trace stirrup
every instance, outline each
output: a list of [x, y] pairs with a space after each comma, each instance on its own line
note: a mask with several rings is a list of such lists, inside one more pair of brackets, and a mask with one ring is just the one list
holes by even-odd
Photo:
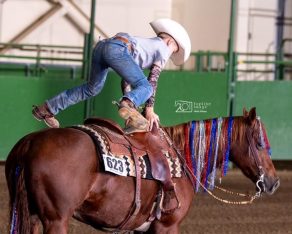
[[[163, 213], [170, 214], [174, 212], [175, 210], [180, 208], [181, 206], [181, 204], [177, 196], [177, 194], [175, 190], [175, 187], [174, 189], [174, 193], [175, 197], [173, 199], [177, 200], [176, 201], [176, 207], [169, 209], [165, 209], [167, 208], [163, 207], [163, 203], [165, 198], [165, 190], [164, 192], [162, 188], [162, 198], [160, 202], [160, 208]], [[171, 198], [170, 202], [172, 200]]]

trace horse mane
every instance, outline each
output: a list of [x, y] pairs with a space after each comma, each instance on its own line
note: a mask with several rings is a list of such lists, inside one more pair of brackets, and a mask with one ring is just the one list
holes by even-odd
[[[231, 145], [233, 141], [240, 145], [246, 140], [246, 129], [250, 126], [246, 118], [242, 116], [238, 116], [236, 117], [229, 117], [212, 119], [197, 121], [193, 121], [173, 126], [165, 127], [164, 129], [167, 133], [177, 149], [181, 152], [185, 159], [188, 167], [195, 176], [197, 181], [196, 186], [196, 191], [199, 191], [199, 185], [198, 180], [205, 184], [205, 185], [212, 189], [216, 175], [216, 170], [221, 169], [221, 176], [225, 176], [227, 174]], [[259, 131], [260, 121], [256, 121], [252, 128], [257, 135]]]
[[185, 135], [184, 130], [186, 125], [189, 125], [189, 123], [183, 123], [178, 125], [165, 127], [163, 128], [167, 133], [171, 140], [177, 148], [181, 151], [185, 150], [184, 149], [185, 143]]
[[[179, 150], [183, 151], [185, 147], [186, 139], [186, 134], [185, 129], [190, 127], [192, 121], [181, 124], [180, 124], [173, 126], [164, 127], [164, 129], [168, 134], [170, 138], [174, 144]], [[243, 142], [246, 130], [246, 125], [244, 122], [244, 118], [241, 116], [237, 116], [239, 117], [234, 117], [233, 126], [232, 142], [233, 141], [237, 141], [241, 144]], [[229, 117], [224, 117], [226, 118], [223, 118], [221, 135], [224, 136], [225, 133], [226, 135], [226, 126], [228, 122]], [[213, 120], [209, 119], [207, 120], [202, 120], [205, 124]], [[224, 137], [222, 137], [218, 140], [223, 141], [225, 141]], [[193, 121], [197, 124], [201, 121]], [[223, 142], [221, 142], [222, 146]]]

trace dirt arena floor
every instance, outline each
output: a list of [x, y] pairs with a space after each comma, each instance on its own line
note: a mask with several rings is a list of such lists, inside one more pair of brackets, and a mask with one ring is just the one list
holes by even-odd
[[[181, 225], [181, 233], [186, 234], [193, 234], [197, 233], [202, 234], [226, 234], [230, 233], [243, 234], [276, 234], [274, 233], [285, 234], [292, 233], [292, 170], [279, 170], [278, 175], [281, 180], [281, 185], [274, 195], [270, 196], [266, 195], [250, 205], [230, 205], [224, 204], [214, 199], [205, 193], [197, 194], [194, 198], [192, 207], [187, 217]], [[222, 182], [222, 186], [238, 192], [254, 192], [254, 185], [237, 170], [230, 170]], [[0, 168], [0, 234], [4, 234], [9, 233], [8, 228], [8, 197], [3, 164]], [[86, 225], [72, 219], [70, 223], [69, 234], [100, 234], [105, 232], [97, 231]], [[228, 198], [227, 194], [217, 193], [216, 194], [224, 198]]]

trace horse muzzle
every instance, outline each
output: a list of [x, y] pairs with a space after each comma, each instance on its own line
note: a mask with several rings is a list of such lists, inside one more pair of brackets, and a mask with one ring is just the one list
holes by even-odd
[[271, 185], [273, 186], [271, 186], [266, 189], [266, 193], [270, 195], [271, 195], [279, 188], [280, 184], [280, 179], [278, 178], [276, 178], [275, 182]]
[[278, 178], [271, 178], [265, 177], [263, 182], [260, 182], [259, 184], [260, 188], [261, 186], [262, 192], [266, 192], [269, 195], [271, 195], [279, 188], [280, 184], [280, 179]]
[[263, 193], [267, 193], [268, 195], [272, 195], [278, 188], [280, 185], [280, 180], [278, 177], [274, 178], [273, 176], [273, 178], [265, 176], [262, 174], [258, 179], [256, 183], [256, 191], [257, 191], [259, 195]]

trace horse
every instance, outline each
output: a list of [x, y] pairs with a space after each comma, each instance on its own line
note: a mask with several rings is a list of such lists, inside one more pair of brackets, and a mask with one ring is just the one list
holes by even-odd
[[73, 128], [46, 129], [26, 135], [13, 147], [6, 160], [5, 170], [10, 200], [11, 233], [32, 234], [38, 234], [42, 225], [45, 234], [67, 234], [69, 219], [72, 217], [97, 229], [117, 231], [133, 231], [140, 234], [139, 228], [148, 221], [148, 227], [142, 231], [146, 233], [179, 233], [180, 224], [187, 214], [192, 202], [195, 192], [199, 191], [198, 187], [202, 184], [210, 188], [214, 185], [215, 171], [225, 175], [227, 171], [229, 161], [238, 167], [255, 185], [257, 193], [273, 194], [279, 186], [280, 182], [269, 154], [269, 145], [264, 124], [256, 115], [256, 111], [253, 107], [249, 112], [245, 110], [243, 116], [228, 117], [199, 121], [192, 121], [174, 126], [163, 128], [180, 158], [183, 170], [191, 173], [191, 177], [185, 172], [180, 178], [172, 178], [176, 186], [176, 194], [180, 202], [180, 207], [169, 213], [161, 213], [161, 217], [156, 217], [149, 222], [149, 218], [161, 187], [156, 180], [141, 179], [141, 206], [134, 219], [130, 219], [125, 223], [126, 217], [130, 215], [135, 199], [135, 177], [118, 176], [104, 170], [99, 159], [99, 153], [91, 137], [83, 131]]

